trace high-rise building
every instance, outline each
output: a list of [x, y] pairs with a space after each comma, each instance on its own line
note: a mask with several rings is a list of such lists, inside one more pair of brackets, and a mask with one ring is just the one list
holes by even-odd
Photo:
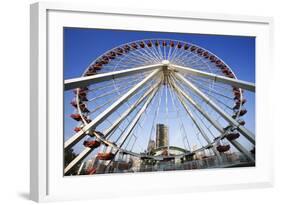
[[150, 152], [154, 150], [155, 148], [155, 141], [151, 139], [150, 139], [148, 144], [147, 151]]
[[168, 127], [166, 125], [162, 124], [157, 124], [156, 129], [156, 148], [168, 146]]

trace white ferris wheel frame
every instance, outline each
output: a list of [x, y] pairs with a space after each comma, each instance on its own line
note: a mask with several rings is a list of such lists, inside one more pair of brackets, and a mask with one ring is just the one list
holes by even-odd
[[[218, 189], [225, 189], [259, 187], [271, 186], [273, 182], [272, 166], [272, 151], [274, 131], [270, 126], [271, 117], [268, 112], [272, 111], [274, 106], [268, 99], [272, 92], [271, 76], [275, 69], [271, 66], [272, 58], [272, 31], [273, 19], [266, 17], [257, 17], [215, 14], [207, 14], [187, 12], [140, 10], [119, 8], [98, 8], [94, 5], [58, 3], [36, 3], [31, 6], [31, 136], [30, 140], [31, 150], [31, 169], [30, 198], [35, 201], [46, 201], [80, 199], [89, 199], [119, 196], [125, 197], [129, 195], [149, 194], [153, 193], [157, 194]], [[256, 89], [251, 84], [241, 81], [234, 81], [202, 72], [198, 72], [188, 68], [171, 65], [171, 69], [176, 69], [196, 75], [213, 78], [219, 81], [242, 86], [249, 90], [256, 90], [257, 112], [256, 120], [257, 126], [256, 131], [257, 148], [255, 168], [209, 170], [202, 172], [195, 172], [181, 171], [165, 173], [145, 173], [118, 175], [111, 176], [107, 175], [95, 177], [63, 177], [63, 165], [62, 161], [63, 145], [63, 124], [62, 120], [63, 108], [62, 98], [63, 94], [62, 45], [63, 40], [62, 35], [63, 27], [76, 27], [154, 31], [230, 35], [256, 36]], [[118, 189], [104, 191], [111, 184], [118, 184]], [[85, 84], [94, 81], [96, 77], [89, 77], [85, 80]], [[137, 72], [141, 69], [155, 69], [155, 67], [142, 67], [130, 72]], [[66, 83], [70, 86], [82, 79], [75, 79]], [[112, 74], [123, 76], [124, 72], [117, 72]], [[147, 186], [146, 181], [154, 181], [154, 183]], [[129, 186], [133, 179], [135, 187]], [[272, 72], [266, 72], [266, 68], [271, 68]], [[193, 86], [187, 80], [186, 85]], [[188, 181], [188, 183], [179, 183], [183, 181]], [[179, 79], [181, 74], [176, 74]], [[98, 187], [94, 192], [93, 187]], [[76, 187], [75, 191], [72, 187]]]

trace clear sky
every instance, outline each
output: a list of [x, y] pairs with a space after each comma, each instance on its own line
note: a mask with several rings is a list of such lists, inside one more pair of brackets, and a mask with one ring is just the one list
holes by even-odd
[[[210, 51], [219, 57], [229, 65], [239, 79], [251, 82], [255, 82], [255, 37], [230, 36], [191, 34], [169, 33], [152, 32], [132, 31], [109, 30], [70, 28], [64, 28], [64, 79], [67, 79], [81, 76], [83, 72], [90, 63], [103, 53], [121, 44], [136, 40], [154, 38], [166, 38], [185, 41], [198, 45]], [[67, 139], [74, 134], [73, 128], [78, 124], [68, 116], [73, 112], [73, 107], [69, 106], [73, 96], [72, 90], [65, 93], [64, 105], [65, 109], [64, 119], [65, 123], [64, 135], [64, 139]], [[253, 133], [255, 130], [255, 95], [245, 91], [245, 95], [247, 102], [245, 106], [248, 112], [244, 118], [247, 123], [245, 127], [249, 128]], [[246, 147], [250, 148], [250, 145], [242, 140], [242, 142]], [[74, 148], [78, 152], [83, 148], [80, 146]]]

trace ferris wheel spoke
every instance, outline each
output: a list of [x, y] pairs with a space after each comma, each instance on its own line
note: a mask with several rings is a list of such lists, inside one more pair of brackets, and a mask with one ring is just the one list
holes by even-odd
[[253, 133], [252, 133], [244, 127], [242, 126], [235, 120], [230, 116], [223, 110], [218, 106], [202, 92], [195, 86], [189, 81], [180, 74], [179, 73], [175, 73], [175, 76], [179, 79], [185, 84], [192, 90], [208, 103], [212, 108], [216, 111], [227, 121], [238, 129], [252, 144], [255, 144], [255, 137]]
[[176, 98], [177, 93], [176, 95], [173, 89], [173, 93], [172, 90], [173, 86], [172, 85], [172, 81], [170, 77], [169, 78], [169, 84], [171, 88], [169, 91], [170, 91], [170, 92], [172, 103], [175, 108], [177, 112], [177, 116], [180, 124], [181, 124], [181, 128], [183, 129], [185, 137], [189, 147], [189, 150], [191, 150], [190, 144], [188, 138], [187, 139], [187, 134], [186, 130], [184, 126], [184, 124], [182, 120], [179, 115], [179, 105], [176, 105], [175, 100], [176, 102], [175, 98], [176, 99], [180, 102], [178, 103], [183, 106], [183, 105], [180, 99], [178, 98], [180, 97]]
[[[178, 98], [185, 110], [188, 115], [193, 122], [196, 127], [200, 133], [201, 135], [209, 145], [210, 144], [212, 143], [208, 136], [207, 135], [204, 130], [201, 126], [197, 121], [195, 117], [188, 106], [184, 101], [182, 95], [179, 95], [178, 93]], [[218, 152], [213, 146], [212, 149], [216, 156], [218, 157], [219, 163], [222, 163], [222, 160], [219, 153]]]
[[[122, 86], [118, 87], [114, 91], [106, 92], [100, 95], [94, 97], [88, 100], [88, 103], [92, 101], [94, 101], [104, 97], [112, 95], [117, 93], [121, 91], [122, 92], [128, 89], [134, 85], [136, 84], [131, 85], [133, 84], [127, 84], [126, 86]], [[138, 82], [139, 82], [139, 80], [138, 80], [133, 83]]]
[[[254, 160], [250, 153], [236, 140], [229, 140], [230, 143], [242, 153], [251, 161], [255, 161]], [[209, 116], [202, 110], [204, 112], [200, 112], [200, 108], [201, 107], [197, 106], [196, 107], [200, 113], [204, 115], [206, 118], [207, 119], [222, 133], [224, 133], [224, 131], [222, 127], [213, 119]], [[187, 100], [188, 98], [188, 96], [183, 92], [175, 86], [174, 88], [180, 92], [178, 93], [181, 93]], [[190, 102], [189, 99], [188, 101]]]
[[187, 74], [184, 74], [184, 76], [190, 80], [194, 81], [192, 82], [197, 82], [199, 84], [205, 85], [205, 86], [214, 90], [218, 90], [218, 89], [222, 91], [223, 92], [229, 92], [233, 94], [233, 87], [227, 84], [223, 84], [218, 82], [216, 82], [213, 80], [199, 77], [191, 76]]
[[73, 136], [65, 142], [65, 149], [69, 148], [75, 144], [84, 136], [87, 131], [93, 127], [95, 127], [100, 123], [101, 123], [103, 119], [104, 119], [108, 116], [119, 107], [123, 104], [123, 102], [127, 100], [129, 98], [138, 90], [145, 85], [145, 84], [159, 73], [160, 69], [158, 69], [154, 71], [143, 80], [139, 83], [136, 85], [130, 90], [104, 111], [92, 121], [88, 124], [80, 131]]
[[173, 62], [174, 58], [180, 54], [181, 53], [181, 49], [179, 48], [178, 47], [179, 42], [175, 47], [169, 59], [169, 61]]
[[224, 133], [223, 127], [220, 125], [210, 116], [203, 110], [199, 104], [198, 104], [189, 96], [180, 88], [179, 87], [175, 82], [174, 84], [175, 80], [172, 84], [177, 93], [181, 95], [191, 104], [205, 117], [208, 121], [212, 123], [215, 128], [222, 133], [223, 131]]
[[181, 72], [183, 72], [187, 73], [191, 75], [199, 76], [211, 79], [215, 81], [221, 82], [227, 84], [248, 90], [254, 92], [255, 90], [255, 85], [252, 83], [251, 83], [244, 81], [226, 77], [217, 75], [214, 74], [201, 71], [186, 67], [174, 65], [170, 65], [170, 67], [175, 69]]
[[157, 64], [153, 65], [147, 66], [142, 66], [135, 68], [124, 70], [118, 71], [114, 71], [109, 73], [93, 75], [93, 76], [77, 78], [67, 80], [66, 79], [64, 84], [65, 86], [65, 90], [67, 90], [79, 87], [84, 87], [90, 84], [101, 82], [115, 78], [119, 78], [125, 76], [131, 75], [137, 73], [143, 72], [145, 71], [149, 71], [161, 68], [162, 66], [162, 64]]
[[139, 50], [144, 52], [142, 53], [147, 56], [148, 58], [149, 56], [150, 61], [154, 62], [155, 63], [159, 63], [162, 61], [158, 61], [156, 57], [155, 59], [155, 56], [151, 55], [151, 52], [148, 52], [146, 48], [143, 48]]
[[130, 59], [134, 59], [134, 62], [137, 64], [141, 64], [141, 62], [144, 63], [150, 62], [151, 63], [160, 63], [158, 62], [153, 58], [149, 55], [148, 55], [140, 50], [141, 49], [136, 49], [130, 53], [126, 58], [127, 60], [131, 56], [129, 55], [133, 55], [134, 57]]
[[147, 51], [146, 52], [144, 48], [140, 48], [134, 49], [133, 47], [134, 51], [133, 49], [132, 53], [138, 60], [138, 57], [142, 58], [144, 62], [148, 62], [146, 61], [153, 63], [160, 63], [156, 61], [158, 60], [155, 60], [155, 57], [151, 56]]
[[162, 61], [163, 59], [160, 53], [159, 54], [159, 50], [155, 48], [154, 42], [152, 46], [153, 51], [155, 54], [159, 59], [160, 60]]
[[120, 150], [133, 130], [138, 122], [142, 115], [145, 111], [152, 100], [158, 89], [156, 90], [154, 90], [150, 96], [149, 96], [147, 100], [143, 106], [138, 112], [132, 121], [124, 131], [120, 137], [120, 140], [121, 142], [118, 148], [118, 149], [113, 151], [114, 156], [112, 160], [107, 164], [109, 164], [113, 161], [116, 155]]
[[[191, 81], [193, 83], [199, 88], [202, 90], [203, 90], [207, 93], [206, 94], [210, 95], [214, 97], [216, 96], [213, 96], [216, 95], [217, 97], [219, 97], [217, 96], [222, 97], [227, 100], [233, 100], [233, 97], [231, 97], [227, 95], [223, 94], [219, 92], [217, 92], [218, 89], [208, 87], [204, 86], [204, 83], [196, 81], [188, 77], [187, 79]], [[211, 93], [215, 95], [212, 95], [209, 93]]]
[[[104, 138], [102, 138], [98, 135], [96, 133], [96, 137], [100, 140], [107, 143], [106, 138], [107, 140], [109, 139], [108, 137], [132, 111], [148, 97], [153, 91], [159, 87], [160, 83], [159, 81], [159, 83], [155, 85], [148, 90], [146, 92], [143, 96], [139, 99], [128, 109], [120, 116], [120, 118], [115, 121], [109, 128], [104, 131]], [[86, 148], [68, 165], [65, 169], [65, 174], [67, 174], [75, 165], [79, 163], [89, 155], [89, 154], [94, 150], [90, 148]]]

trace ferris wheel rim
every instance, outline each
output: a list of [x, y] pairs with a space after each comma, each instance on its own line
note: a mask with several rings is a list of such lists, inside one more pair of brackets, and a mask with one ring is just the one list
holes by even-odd
[[[116, 50], [116, 49], [127, 45], [131, 45], [132, 43], [136, 43], [143, 42], [147, 45], [147, 41], [157, 41], [161, 42], [166, 41], [171, 41], [179, 43], [183, 43], [183, 45], [187, 44], [191, 46], [196, 46], [198, 50], [198, 48], [203, 50], [203, 52], [207, 52], [214, 57], [222, 62], [222, 64], [226, 65], [229, 70], [233, 73], [234, 77], [234, 78], [238, 79], [237, 78], [235, 74], [232, 70], [230, 66], [229, 66], [221, 59], [213, 53], [206, 49], [202, 47], [192, 43], [187, 42], [180, 40], [171, 39], [165, 38], [157, 38], [153, 39], [145, 39], [137, 40], [125, 43], [117, 46], [113, 48], [108, 50], [101, 55], [93, 61], [90, 64], [84, 72], [83, 75], [89, 70], [90, 66], [94, 64], [98, 59], [110, 52]], [[78, 105], [78, 111], [83, 119], [83, 123], [85, 124], [89, 124], [88, 123], [85, 118], [84, 120], [83, 114], [81, 110]], [[243, 97], [243, 95], [242, 90], [239, 88], [240, 96], [241, 101]], [[78, 93], [77, 95], [76, 93], [76, 97], [77, 105], [79, 102]], [[240, 112], [242, 106], [240, 105], [238, 113]], [[238, 114], [235, 119], [239, 117], [239, 114]], [[212, 143], [208, 144], [209, 145]], [[181, 47], [180, 49], [182, 49]], [[126, 55], [125, 53], [124, 55]], [[161, 43], [160, 44], [161, 46]]]

